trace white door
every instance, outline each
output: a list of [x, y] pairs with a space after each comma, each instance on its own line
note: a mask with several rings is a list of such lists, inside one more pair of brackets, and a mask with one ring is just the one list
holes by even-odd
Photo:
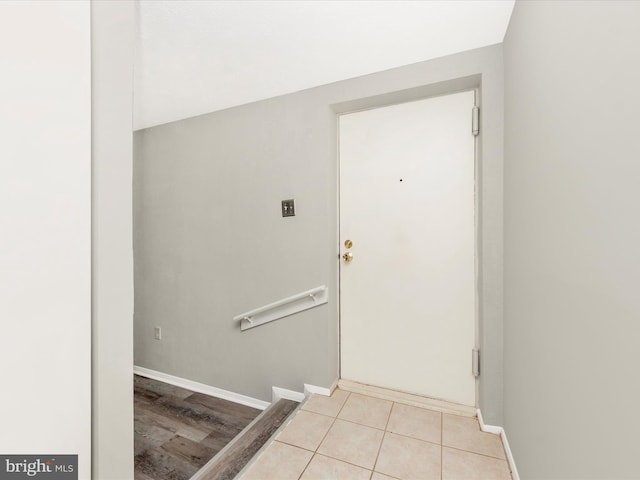
[[[474, 92], [469, 91], [340, 116], [340, 223], [341, 251], [352, 255], [351, 262], [341, 258], [340, 279], [341, 323], [341, 378], [353, 381], [447, 400], [466, 405], [475, 406], [475, 378], [472, 372], [472, 351], [475, 346], [475, 171], [474, 139], [471, 126]], [[353, 243], [349, 249], [344, 244], [349, 240]]]

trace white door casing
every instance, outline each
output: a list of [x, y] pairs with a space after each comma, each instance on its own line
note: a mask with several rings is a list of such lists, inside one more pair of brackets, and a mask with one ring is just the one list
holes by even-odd
[[[339, 118], [340, 144], [340, 225], [341, 251], [353, 254], [352, 262], [341, 260], [340, 275], [341, 331], [341, 378], [473, 406], [476, 402], [475, 378], [471, 366], [472, 351], [475, 346], [476, 307], [475, 242], [475, 140], [472, 134], [471, 121], [475, 95], [473, 91], [459, 93], [343, 115]], [[348, 238], [354, 245], [347, 250], [344, 243]]]

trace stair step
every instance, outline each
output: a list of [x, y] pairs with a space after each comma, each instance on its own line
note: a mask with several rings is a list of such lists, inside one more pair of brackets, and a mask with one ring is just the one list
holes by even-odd
[[222, 450], [196, 473], [191, 480], [232, 480], [262, 447], [294, 411], [299, 406], [298, 402], [281, 398], [266, 409]]

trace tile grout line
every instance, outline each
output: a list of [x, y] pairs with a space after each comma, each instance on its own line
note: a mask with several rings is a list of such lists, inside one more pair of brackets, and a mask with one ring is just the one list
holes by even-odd
[[[383, 436], [378, 448], [376, 456], [369, 478], [371, 480], [376, 472], [376, 468], [387, 433], [393, 433], [389, 431], [390, 419], [394, 409], [405, 403], [388, 400], [391, 405], [383, 430], [382, 429], [347, 419], [339, 418], [353, 392], [346, 391], [347, 395], [334, 416], [309, 410], [304, 410], [309, 413], [331, 418], [330, 425], [316, 447], [313, 451], [304, 448], [290, 443], [290, 445], [309, 451], [312, 456], [298, 478], [299, 480], [304, 475], [313, 459], [317, 456], [319, 456], [349, 465], [358, 468], [368, 470], [367, 468], [357, 464], [325, 454], [321, 454], [317, 451], [326, 439], [330, 430], [334, 427], [338, 418], [344, 422], [362, 427], [366, 427], [383, 432]], [[460, 417], [461, 415], [452, 414], [418, 406], [406, 405], [413, 408], [428, 410], [439, 414], [441, 425], [441, 432], [440, 440], [438, 444], [419, 438], [399, 433], [397, 435], [411, 440], [440, 446], [441, 456], [440, 480], [443, 480], [444, 471], [443, 458], [444, 448], [448, 448], [452, 450], [467, 453], [465, 454], [476, 455], [502, 463], [506, 463], [510, 476], [512, 473], [507, 459], [494, 456], [490, 454], [481, 453], [464, 448], [457, 447], [444, 444], [444, 422], [446, 416]], [[363, 394], [358, 394], [367, 397], [370, 395]], [[504, 445], [501, 441], [503, 448], [504, 451]]]
[[509, 462], [504, 458], [496, 457], [491, 455], [480, 453], [460, 448], [447, 445], [442, 445], [443, 448], [448, 448], [454, 450], [463, 452], [488, 458], [496, 460], [502, 461]]
[[[329, 432], [333, 427], [338, 419], [351, 424], [369, 428], [383, 432], [383, 437], [378, 449], [369, 479], [373, 477], [386, 435], [389, 431], [390, 418], [396, 406], [403, 403], [388, 400], [391, 404], [391, 408], [388, 415], [383, 429], [360, 423], [349, 419], [339, 418], [339, 416], [346, 406], [353, 392], [347, 392], [348, 394], [335, 416], [307, 410], [308, 413], [312, 413], [333, 419], [331, 424], [314, 451], [307, 450], [313, 453], [312, 458], [299, 478], [304, 474], [313, 458], [318, 455], [338, 461], [360, 468], [367, 468], [341, 459], [335, 458], [329, 455], [318, 453], [319, 448], [325, 440]], [[446, 413], [428, 409], [424, 410], [429, 410], [439, 414], [441, 426], [440, 439], [439, 443], [432, 442], [400, 433], [396, 435], [412, 440], [439, 446], [441, 451], [441, 459], [440, 480], [443, 478], [443, 449], [447, 448], [466, 453], [492, 459], [501, 462], [506, 462], [505, 458], [496, 457], [489, 454], [481, 453], [462, 448], [446, 445], [444, 443], [444, 426], [445, 416], [450, 415]], [[416, 407], [409, 405], [409, 407], [421, 409], [424, 407]], [[364, 396], [368, 395], [359, 394]]]
[[300, 474], [298, 478], [298, 480], [302, 477], [310, 464], [315, 456], [315, 453], [313, 453], [311, 457], [309, 459], [307, 463], [304, 468]]
[[[317, 453], [313, 456], [319, 456], [327, 458], [342, 463], [359, 468], [360, 469], [369, 471], [369, 469], [360, 465], [342, 459], [338, 459], [325, 454]], [[374, 473], [372, 470], [370, 472]], [[394, 478], [396, 477], [391, 477]]]
[[[372, 466], [370, 478], [372, 478], [375, 471], [375, 469], [382, 446], [386, 434], [386, 430], [388, 425], [393, 407], [396, 402], [390, 400], [386, 400], [391, 402], [391, 408], [389, 412], [385, 426], [383, 430], [373, 427], [344, 419], [341, 420], [357, 425], [372, 428], [383, 432], [383, 435], [373, 466]], [[365, 394], [354, 392], [361, 396], [371, 398], [376, 398]], [[346, 399], [343, 407], [343, 409], [346, 404]], [[349, 398], [352, 392], [350, 392]]]
[[[398, 432], [388, 432], [402, 437], [423, 442], [429, 443], [435, 445], [442, 445], [442, 442], [435, 442], [416, 437], [402, 433]], [[354, 421], [343, 418], [339, 418], [341, 421], [352, 424], [384, 432], [387, 430], [382, 428], [375, 427]], [[324, 416], [330, 418], [338, 419], [337, 417], [333, 417], [328, 415], [323, 415]], [[316, 412], [305, 410], [304, 411], [312, 413], [316, 413]], [[317, 415], [321, 415], [323, 414], [319, 414]]]
[[[426, 440], [409, 435], [397, 432], [387, 432], [401, 437], [420, 442], [428, 443], [434, 445], [440, 446], [443, 444], [432, 441]], [[383, 429], [367, 425], [350, 420], [344, 419], [345, 418], [340, 418], [341, 421], [355, 425], [376, 430], [384, 433], [388, 431]], [[474, 451], [469, 453], [475, 453]]]
[[[441, 431], [440, 441], [435, 442], [398, 432], [388, 432], [399, 436], [413, 440], [443, 447], [451, 448], [457, 450], [492, 458], [500, 460], [505, 460], [504, 458], [496, 457], [492, 455], [478, 452], [462, 448], [444, 444], [443, 434], [444, 426], [444, 415], [452, 415], [446, 413], [428, 409], [425, 409], [431, 411], [440, 415]], [[391, 401], [392, 407], [384, 428], [380, 428], [343, 418], [334, 417], [309, 410], [304, 410], [304, 411], [333, 419], [332, 426], [337, 419], [347, 423], [369, 428], [383, 432], [387, 432], [391, 414], [395, 405], [407, 406], [401, 402]], [[420, 409], [423, 407], [414, 407], [409, 404], [409, 407]], [[345, 405], [339, 410], [341, 412]]]
[[[309, 461], [303, 470], [298, 478], [298, 480], [302, 477], [313, 459], [317, 455], [322, 455], [317, 452], [320, 447], [326, 438], [329, 432], [335, 423], [337, 419], [337, 417], [344, 407], [351, 393], [349, 392], [342, 405], [338, 411], [335, 417], [333, 417], [333, 421], [329, 427], [321, 440], [313, 451], [313, 454]], [[330, 416], [326, 415], [325, 416], [332, 418]], [[314, 411], [310, 413], [315, 413]], [[332, 458], [331, 456], [327, 458]], [[302, 405], [301, 408], [302, 410]]]
[[393, 409], [396, 404], [396, 402], [392, 402], [391, 408], [388, 415], [387, 420], [385, 424], [383, 436], [372, 468], [372, 476], [375, 471], [379, 457], [387, 432], [387, 430], [391, 415], [393, 411]]
[[[324, 441], [329, 432], [335, 423], [339, 419], [338, 417], [346, 405], [346, 404], [349, 399], [352, 392], [348, 392], [348, 396], [343, 403], [337, 414], [334, 418], [334, 420], [316, 449], [314, 453], [314, 457], [317, 455], [321, 456], [359, 468], [366, 470], [368, 470], [367, 468], [350, 462], [343, 459], [338, 459], [328, 455], [322, 454], [317, 451], [321, 445]], [[385, 431], [379, 429], [341, 418], [340, 420], [351, 424], [375, 429], [381, 431]], [[371, 471], [370, 480], [373, 475], [375, 469], [372, 467]], [[388, 424], [390, 413], [386, 423]], [[378, 454], [379, 452], [381, 447], [379, 447]], [[377, 455], [376, 460], [377, 462]], [[375, 461], [374, 466], [375, 468]]]
[[351, 420], [343, 418], [339, 418], [341, 421], [352, 424], [369, 428], [373, 429], [378, 431], [385, 432], [384, 428], [373, 427], [373, 426], [361, 423]]
[[337, 419], [340, 413], [341, 413], [350, 397], [352, 392], [348, 392], [348, 394], [341, 406], [337, 414], [336, 415], [336, 419]]
[[[505, 449], [504, 444], [500, 435], [497, 435], [500, 441], [504, 455], [504, 458], [497, 457], [489, 454], [481, 453], [464, 448], [454, 446], [447, 444], [445, 446], [443, 433], [444, 429], [444, 419], [445, 415], [451, 416], [451, 414], [442, 413], [442, 420], [441, 443], [443, 448], [450, 448], [455, 450], [473, 454], [504, 461], [508, 462]], [[496, 435], [492, 433], [482, 431], [478, 424], [478, 432], [488, 435]]]

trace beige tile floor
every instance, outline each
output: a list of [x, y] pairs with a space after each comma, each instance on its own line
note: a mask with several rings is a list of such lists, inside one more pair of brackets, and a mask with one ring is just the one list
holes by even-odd
[[500, 436], [482, 432], [476, 419], [444, 413], [336, 389], [331, 397], [313, 395], [299, 409], [292, 420], [277, 436], [240, 478], [244, 480], [312, 480], [316, 479], [357, 480], [512, 480]]

